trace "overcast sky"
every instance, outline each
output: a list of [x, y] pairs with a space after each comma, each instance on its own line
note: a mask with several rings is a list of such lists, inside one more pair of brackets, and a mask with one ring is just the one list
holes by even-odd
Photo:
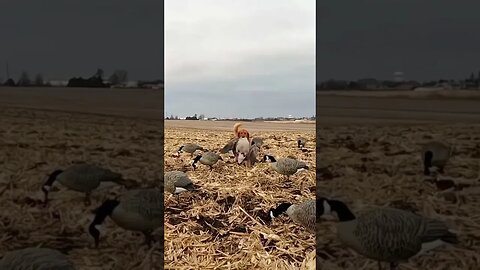
[[35, 73], [40, 72], [47, 78], [59, 80], [69, 78], [73, 76], [90, 76], [94, 74], [97, 67], [103, 68], [106, 76], [110, 76], [114, 69], [120, 68], [129, 71], [129, 79], [163, 79], [163, 32], [162, 19], [163, 1], [153, 0], [140, 0], [136, 1], [118, 0], [84, 0], [68, 1], [52, 0], [47, 2], [34, 0], [24, 0], [22, 1], [0, 1], [0, 78], [5, 79], [5, 62], [9, 60], [11, 77], [18, 79], [22, 70], [28, 71], [33, 78]]
[[392, 80], [394, 71], [404, 71], [406, 79], [426, 80], [435, 79], [464, 79], [474, 70], [475, 74], [480, 70], [480, 1], [474, 0], [453, 1], [449, 0], [362, 0], [323, 0], [318, 2], [317, 57], [317, 79], [320, 81], [332, 78], [339, 79], [379, 78]]
[[188, 116], [196, 113], [220, 117], [297, 116], [313, 116], [315, 112], [315, 0], [241, 0], [176, 0], [165, 2], [165, 111], [167, 115]]

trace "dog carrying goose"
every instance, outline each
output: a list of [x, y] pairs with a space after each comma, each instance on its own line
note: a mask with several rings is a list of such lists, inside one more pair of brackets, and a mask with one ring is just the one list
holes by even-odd
[[299, 204], [286, 203], [282, 203], [275, 208], [270, 208], [269, 213], [270, 217], [273, 219], [277, 217], [282, 214], [288, 215], [294, 222], [303, 226], [310, 232], [315, 233], [316, 211], [316, 200], [308, 200], [304, 202]]
[[309, 168], [306, 164], [305, 162], [297, 160], [291, 157], [275, 159], [275, 157], [271, 155], [264, 155], [263, 160], [267, 162], [271, 162], [271, 165], [272, 169], [276, 171], [276, 172], [286, 176], [287, 180], [288, 180], [290, 176], [302, 170], [308, 170]]
[[163, 195], [161, 191], [154, 189], [139, 189], [128, 191], [116, 199], [113, 200], [109, 199], [103, 202], [101, 206], [97, 208], [95, 217], [89, 227], [89, 233], [94, 239], [96, 248], [99, 244], [100, 234], [98, 228], [108, 216], [119, 226], [127, 230], [135, 231], [139, 231], [143, 233], [145, 237], [145, 243], [150, 247], [152, 239], [151, 233], [163, 224]]
[[378, 261], [379, 265], [379, 269], [381, 269], [381, 262], [388, 262], [390, 265], [390, 269], [395, 269], [400, 262], [405, 261], [412, 257], [447, 243], [454, 244], [458, 242], [457, 236], [441, 221], [424, 217], [407, 211], [393, 208], [383, 208], [379, 207], [363, 211], [360, 215], [356, 216], [352, 213], [345, 203], [337, 200], [331, 200], [324, 198], [319, 198], [320, 203], [316, 206], [322, 208], [317, 210], [320, 216], [325, 216], [335, 212], [338, 217], [337, 234], [339, 239], [346, 245], [365, 257]]
[[58, 169], [51, 173], [48, 179], [42, 188], [45, 196], [44, 202], [45, 206], [48, 202], [48, 194], [54, 182], [58, 181], [64, 186], [72, 190], [85, 193], [85, 205], [90, 205], [90, 193], [98, 187], [103, 182], [111, 182], [122, 183], [123, 179], [121, 174], [112, 171], [95, 165], [87, 164], [75, 164], [64, 170]]

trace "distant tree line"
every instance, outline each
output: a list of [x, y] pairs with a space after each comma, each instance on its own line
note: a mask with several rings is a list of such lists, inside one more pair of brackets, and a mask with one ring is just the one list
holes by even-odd
[[[65, 86], [70, 87], [87, 87], [102, 88], [120, 86], [125, 86], [128, 81], [128, 73], [126, 70], [118, 69], [114, 71], [108, 80], [104, 80], [104, 70], [99, 67], [93, 76], [86, 78], [79, 76], [70, 78]], [[22, 71], [19, 78], [16, 82], [13, 78], [8, 78], [4, 81], [0, 78], [0, 85], [13, 87], [18, 86], [26, 87], [27, 86], [33, 86], [37, 87], [41, 86], [45, 87], [54, 86], [45, 81], [42, 74], [38, 73], [32, 81], [27, 71]], [[133, 86], [140, 88], [150, 88], [155, 85], [164, 84], [163, 80], [154, 80], [150, 81], [139, 81]]]
[[441, 85], [447, 85], [453, 88], [472, 89], [476, 89], [480, 88], [480, 71], [477, 76], [472, 72], [469, 77], [461, 80], [443, 79], [421, 82], [413, 80], [403, 81], [382, 80], [378, 80], [374, 78], [366, 78], [353, 81], [347, 80], [340, 80], [330, 79], [317, 84], [316, 87], [317, 91], [326, 90], [374, 90], [393, 89], [412, 90], [418, 87], [433, 87]]

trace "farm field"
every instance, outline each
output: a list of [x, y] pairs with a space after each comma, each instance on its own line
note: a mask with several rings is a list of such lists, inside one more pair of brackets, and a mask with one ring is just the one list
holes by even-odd
[[[83, 206], [84, 194], [67, 190], [59, 184], [58, 190], [49, 193], [49, 207], [43, 207], [43, 194], [40, 189], [52, 171], [79, 162], [87, 162], [97, 164], [123, 174], [126, 178], [134, 180], [143, 185], [155, 185], [159, 182], [162, 165], [158, 160], [161, 155], [162, 121], [163, 101], [157, 93], [127, 91], [115, 96], [109, 89], [41, 89], [0, 88], [0, 150], [2, 154], [0, 161], [0, 256], [7, 251], [26, 247], [41, 246], [56, 249], [67, 254], [78, 269], [159, 269], [163, 255], [156, 244], [150, 249], [143, 244], [143, 234], [127, 231], [117, 226], [108, 218], [104, 221], [99, 248], [95, 250], [93, 239], [86, 229], [95, 216], [92, 212], [104, 199], [113, 197], [125, 191], [125, 187], [106, 185], [92, 193], [90, 206]], [[156, 231], [153, 237], [160, 238], [163, 232]], [[143, 108], [142, 98], [149, 105]]]
[[[477, 269], [479, 259], [478, 252], [480, 245], [480, 125], [478, 121], [480, 108], [474, 106], [479, 100], [460, 99], [412, 98], [387, 96], [380, 98], [356, 96], [322, 94], [317, 97], [318, 139], [317, 196], [339, 199], [347, 203], [354, 213], [365, 207], [372, 206], [390, 206], [412, 211], [427, 216], [443, 220], [453, 229], [458, 232], [460, 243], [455, 246], [446, 246], [436, 249], [434, 253], [419, 256], [401, 264], [399, 269]], [[323, 221], [319, 225], [319, 231], [317, 239], [317, 269], [377, 269], [377, 262], [367, 259], [344, 247], [336, 238], [335, 229], [335, 222]], [[454, 146], [455, 152], [445, 169], [444, 179], [452, 179], [457, 186], [446, 189], [438, 187], [430, 182], [432, 177], [424, 176], [421, 158], [420, 145], [430, 140], [439, 140]]]
[[[186, 172], [195, 184], [199, 186], [198, 191], [182, 193], [178, 198], [166, 194], [165, 199], [165, 269], [315, 269], [315, 235], [283, 216], [270, 223], [267, 217], [269, 209], [283, 202], [299, 203], [315, 197], [315, 124], [244, 123], [243, 127], [249, 130], [253, 137], [259, 136], [265, 139], [257, 159], [261, 159], [264, 154], [271, 154], [277, 157], [293, 156], [306, 162], [310, 168], [293, 176], [287, 181], [280, 175], [272, 170], [268, 163], [257, 163], [250, 168], [236, 164], [229, 154], [223, 155], [224, 162], [219, 161], [211, 172], [208, 166], [201, 165], [194, 171], [192, 167], [190, 154], [184, 153], [179, 157], [174, 156], [180, 146], [186, 143], [196, 143], [212, 151], [221, 149], [233, 136], [233, 122], [191, 121], [165, 121], [165, 171], [177, 170]], [[300, 135], [305, 137], [310, 141], [306, 145], [310, 152], [302, 152], [297, 148], [296, 137]]]

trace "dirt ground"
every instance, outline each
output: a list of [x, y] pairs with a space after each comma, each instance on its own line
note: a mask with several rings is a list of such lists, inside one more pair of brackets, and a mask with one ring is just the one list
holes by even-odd
[[[24, 91], [37, 91], [38, 100], [22, 100], [28, 95], [21, 90], [10, 95], [7, 88], [0, 88], [0, 151], [2, 155], [0, 159], [0, 256], [6, 251], [39, 245], [60, 250], [72, 260], [78, 269], [160, 269], [161, 255], [156, 244], [150, 249], [143, 245], [143, 235], [127, 231], [117, 226], [108, 217], [105, 221], [99, 249], [94, 248], [93, 239], [86, 231], [94, 216], [92, 210], [99, 206], [103, 200], [121, 193], [125, 188], [106, 185], [92, 194], [92, 206], [86, 207], [83, 203], [84, 194], [66, 190], [59, 185], [59, 191], [50, 192], [50, 202], [47, 208], [42, 207], [43, 195], [40, 189], [47, 179], [48, 174], [55, 170], [77, 162], [95, 163], [121, 173], [127, 178], [146, 184], [157, 184], [162, 166], [161, 162], [157, 162], [161, 156], [162, 122], [156, 112], [150, 112], [150, 116], [142, 117], [145, 108], [139, 106], [141, 98], [145, 93], [123, 92], [115, 99], [113, 93], [106, 94], [109, 90], [99, 90], [100, 94], [96, 95], [94, 90], [90, 90], [90, 96], [82, 89], [67, 89], [74, 94], [68, 94], [60, 89], [43, 91], [33, 87]], [[93, 103], [99, 105], [85, 110], [81, 107]], [[107, 109], [123, 103], [123, 107], [116, 110]], [[69, 105], [73, 98], [78, 98], [76, 105]], [[156, 232], [155, 237], [161, 237], [161, 232]], [[153, 102], [148, 101], [149, 106], [155, 106]], [[162, 112], [163, 108], [159, 106], [158, 112]], [[127, 100], [137, 100], [129, 104]], [[153, 98], [156, 94], [144, 98]], [[82, 109], [88, 113], [81, 113]], [[160, 105], [164, 102], [159, 100]]]
[[[434, 253], [413, 258], [407, 263], [401, 264], [400, 269], [477, 269], [479, 261], [480, 237], [480, 133], [479, 115], [480, 106], [474, 107], [471, 100], [465, 99], [449, 100], [429, 99], [410, 99], [402, 97], [372, 98], [322, 95], [317, 97], [317, 106], [320, 111], [317, 117], [319, 121], [318, 128], [317, 196], [339, 199], [345, 201], [354, 212], [369, 206], [392, 206], [416, 212], [423, 215], [443, 220], [459, 233], [460, 245], [438, 248]], [[317, 238], [317, 269], [377, 269], [377, 262], [366, 259], [347, 249], [335, 238], [335, 222], [322, 221]], [[457, 185], [455, 191], [441, 190], [424, 176], [421, 162], [420, 145], [430, 140], [439, 140], [455, 146], [454, 155], [445, 169], [444, 178], [453, 180]], [[344, 116], [335, 118], [335, 112], [341, 112]], [[321, 109], [322, 104], [329, 104], [330, 108]]]
[[316, 105], [318, 124], [323, 125], [368, 124], [393, 124], [432, 123], [453, 122], [478, 123], [480, 118], [480, 91], [427, 93], [422, 92], [404, 91], [396, 92], [392, 91], [376, 92], [354, 91], [327, 92], [317, 91], [317, 100]]
[[[309, 233], [302, 227], [283, 217], [269, 224], [267, 217], [268, 210], [283, 202], [299, 203], [315, 197], [315, 132], [313, 124], [309, 130], [301, 126], [293, 130], [291, 125], [245, 123], [244, 127], [250, 130], [253, 136], [259, 136], [265, 139], [259, 158], [268, 153], [278, 157], [293, 156], [306, 162], [310, 166], [310, 170], [296, 174], [288, 181], [271, 169], [269, 164], [259, 162], [251, 168], [236, 165], [228, 153], [223, 156], [224, 162], [219, 161], [211, 172], [207, 166], [200, 166], [193, 172], [190, 154], [183, 154], [178, 158], [173, 155], [183, 143], [196, 143], [212, 151], [222, 148], [233, 136], [232, 126], [235, 122], [205, 122], [195, 129], [193, 123], [167, 121], [165, 137], [165, 171], [177, 170], [185, 171], [199, 188], [196, 192], [184, 193], [178, 198], [165, 196], [165, 269], [314, 269], [315, 257], [315, 235]], [[307, 147], [310, 152], [303, 152], [296, 148], [296, 138], [300, 134], [309, 140]], [[190, 124], [192, 128], [184, 127]]]

